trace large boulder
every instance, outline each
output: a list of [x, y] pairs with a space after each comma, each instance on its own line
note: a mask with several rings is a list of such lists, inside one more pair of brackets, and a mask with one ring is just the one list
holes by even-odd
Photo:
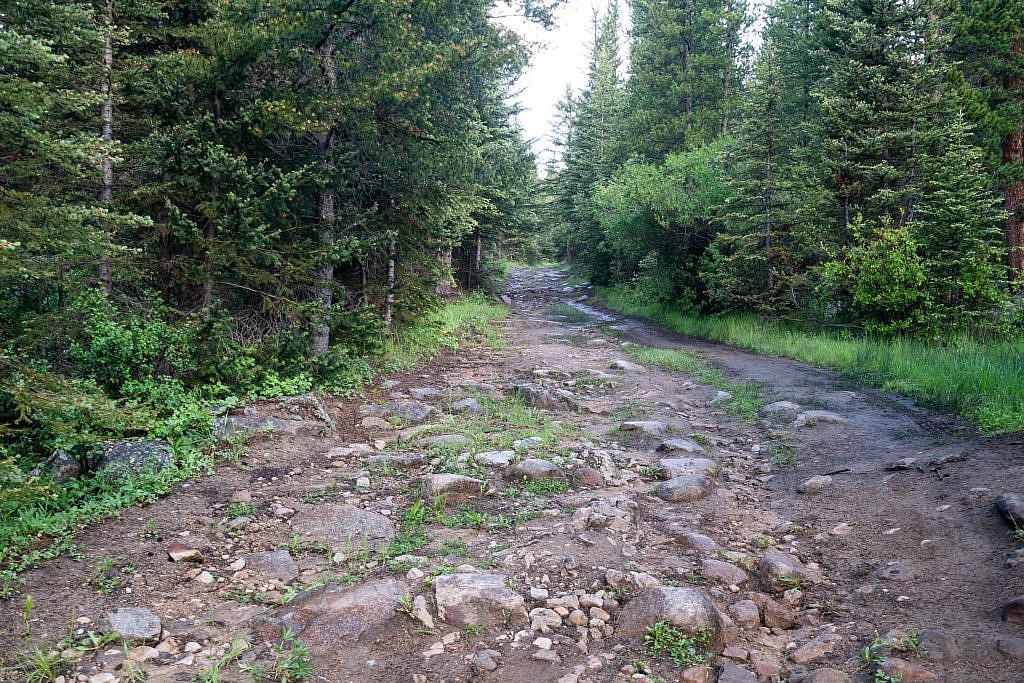
[[170, 446], [166, 441], [158, 439], [148, 440], [118, 440], [105, 442], [100, 445], [101, 452], [96, 462], [96, 469], [106, 469], [117, 472], [138, 473], [148, 470], [157, 471], [162, 470], [173, 463], [173, 452]]
[[513, 623], [522, 623], [528, 619], [524, 598], [507, 587], [505, 576], [500, 574], [467, 572], [439, 575], [434, 580], [435, 597], [439, 618], [456, 627], [471, 625], [491, 626], [509, 621]]
[[409, 584], [390, 577], [352, 586], [328, 585], [302, 593], [287, 604], [255, 618], [251, 625], [255, 634], [269, 642], [278, 642], [284, 629], [288, 629], [310, 647], [336, 647], [339, 641], [358, 641], [372, 638], [395, 617], [399, 600], [410, 593]]
[[433, 407], [420, 401], [410, 400], [400, 400], [381, 405], [369, 404], [361, 406], [359, 410], [360, 414], [366, 416], [372, 416], [393, 419], [413, 424], [417, 424], [424, 421], [436, 411]]
[[213, 424], [213, 436], [219, 441], [228, 441], [261, 433], [271, 433], [287, 436], [319, 436], [330, 429], [330, 425], [317, 420], [295, 419], [288, 420], [268, 417], [261, 417], [241, 415], [229, 415], [216, 418]]
[[486, 481], [462, 475], [447, 473], [432, 473], [421, 477], [417, 479], [426, 496], [433, 497], [443, 497], [448, 504], [460, 503], [470, 497], [480, 495], [487, 485]]
[[307, 507], [298, 513], [292, 520], [292, 530], [305, 540], [327, 542], [335, 552], [346, 553], [365, 548], [376, 551], [385, 550], [394, 539], [396, 534], [393, 522], [383, 515], [346, 504], [327, 504]]
[[708, 595], [698, 588], [684, 587], [657, 586], [649, 589], [627, 602], [620, 615], [616, 628], [616, 633], [621, 636], [632, 638], [642, 637], [648, 627], [660, 621], [665, 621], [690, 634], [705, 633], [714, 642], [723, 636], [724, 619]]

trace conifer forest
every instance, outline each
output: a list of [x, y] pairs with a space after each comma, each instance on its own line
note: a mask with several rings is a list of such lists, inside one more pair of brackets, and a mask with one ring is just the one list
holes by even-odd
[[[0, 0], [0, 680], [42, 682], [229, 681], [791, 682], [1024, 681], [1024, 0]], [[585, 68], [561, 64], [539, 90], [530, 66], [552, 49], [575, 51]], [[554, 116], [539, 133], [525, 115], [550, 92]]]

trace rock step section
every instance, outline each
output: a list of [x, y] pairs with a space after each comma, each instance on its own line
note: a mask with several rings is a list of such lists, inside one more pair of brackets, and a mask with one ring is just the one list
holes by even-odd
[[459, 628], [471, 625], [491, 626], [506, 623], [522, 623], [527, 621], [528, 617], [523, 596], [512, 591], [506, 584], [506, 576], [501, 574], [462, 572], [437, 576], [433, 582], [438, 615], [441, 620]]

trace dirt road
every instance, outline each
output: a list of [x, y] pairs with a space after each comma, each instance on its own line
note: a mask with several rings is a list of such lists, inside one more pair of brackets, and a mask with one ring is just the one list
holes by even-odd
[[[76, 554], [25, 575], [25, 585], [0, 610], [0, 643], [5, 653], [56, 647], [67, 681], [208, 681], [303, 680], [308, 655], [312, 681], [725, 681], [1024, 681], [1024, 623], [1003, 620], [1004, 605], [1024, 592], [1024, 552], [993, 505], [999, 493], [1024, 490], [1024, 449], [1019, 438], [986, 439], [897, 397], [861, 387], [804, 365], [686, 339], [586, 306], [584, 288], [565, 285], [560, 270], [515, 271], [507, 285], [513, 313], [505, 325], [506, 349], [474, 344], [378, 386], [362, 401], [324, 399], [333, 431], [305, 407], [271, 402], [236, 418], [238, 427], [270, 415], [283, 421], [285, 435], [253, 437], [236, 460], [146, 508], [134, 508], [79, 535]], [[758, 382], [769, 410], [752, 420], [736, 415], [729, 398], [697, 378], [635, 361], [638, 346], [697, 352], [734, 382]], [[26, 592], [34, 597], [27, 636], [20, 617]], [[24, 680], [28, 674], [8, 668], [8, 680]], [[116, 628], [129, 638], [102, 637]]]

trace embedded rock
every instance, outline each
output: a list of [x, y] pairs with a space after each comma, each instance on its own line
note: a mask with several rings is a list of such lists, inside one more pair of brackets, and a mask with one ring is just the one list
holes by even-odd
[[659, 444], [656, 450], [660, 452], [676, 452], [699, 453], [704, 451], [703, 447], [694, 441], [682, 438], [676, 438], [674, 439], [668, 439]]
[[845, 424], [847, 419], [831, 411], [817, 410], [809, 410], [798, 414], [793, 424], [797, 427], [810, 426], [821, 423], [832, 424]]
[[647, 435], [654, 436], [665, 434], [669, 429], [668, 424], [658, 421], [642, 421], [627, 421], [620, 424], [619, 429], [624, 432], [635, 432]]
[[243, 556], [245, 563], [245, 569], [260, 579], [274, 579], [287, 582], [296, 578], [299, 573], [299, 567], [288, 551], [284, 550], [251, 553]]
[[649, 589], [627, 602], [621, 613], [616, 628], [616, 634], [628, 638], [640, 638], [649, 626], [660, 621], [665, 621], [690, 634], [695, 634], [700, 631], [706, 631], [713, 642], [722, 636], [723, 626], [723, 618], [707, 594], [698, 588], [658, 586]]
[[160, 471], [173, 463], [173, 452], [170, 446], [166, 441], [157, 438], [149, 440], [119, 440], [104, 442], [100, 447], [102, 452], [95, 464], [97, 469], [108, 468], [112, 470], [131, 473], [139, 473], [147, 470]]
[[703, 559], [701, 566], [702, 572], [705, 576], [718, 582], [728, 585], [738, 585], [747, 581], [747, 573], [742, 569], [730, 563], [712, 559]]
[[435, 473], [422, 476], [418, 480], [422, 485], [426, 494], [431, 497], [444, 496], [447, 502], [452, 503], [460, 502], [471, 496], [479, 495], [486, 485], [486, 481], [462, 475], [447, 473]]
[[667, 458], [659, 461], [661, 476], [666, 479], [671, 479], [687, 475], [699, 475], [718, 476], [719, 466], [716, 461], [705, 458]]
[[823, 490], [831, 486], [833, 481], [830, 476], [822, 475], [816, 475], [806, 480], [798, 486], [797, 491], [804, 494], [813, 493]]
[[797, 586], [807, 581], [813, 581], [813, 575], [799, 560], [787, 554], [776, 551], [768, 551], [759, 558], [755, 565], [755, 574], [762, 588], [770, 592], [781, 592]]
[[339, 640], [359, 641], [372, 638], [395, 617], [400, 598], [408, 595], [411, 588], [403, 581], [387, 578], [352, 586], [328, 585], [302, 593], [287, 604], [255, 618], [252, 623], [253, 631], [268, 642], [278, 642], [283, 631], [287, 628], [306, 644], [316, 648], [336, 648]]
[[505, 472], [505, 479], [511, 481], [520, 481], [524, 480], [533, 481], [545, 479], [564, 479], [565, 475], [561, 468], [549, 461], [537, 458], [527, 458], [508, 467]]
[[106, 618], [111, 631], [117, 633], [126, 641], [138, 644], [150, 644], [159, 642], [162, 630], [161, 619], [148, 609], [139, 607], [122, 607], [108, 614]]
[[394, 524], [388, 517], [350, 505], [342, 504], [314, 505], [300, 512], [291, 521], [293, 532], [305, 539], [315, 541], [326, 541], [334, 551], [344, 553], [365, 548], [376, 551], [385, 550], [396, 537]]
[[995, 504], [997, 509], [1010, 525], [1013, 529], [1024, 529], [1024, 495], [1014, 492], [1008, 492], [1000, 495], [996, 498]]
[[432, 448], [446, 450], [453, 450], [468, 447], [473, 444], [473, 440], [463, 435], [457, 434], [445, 434], [430, 436], [423, 439], [423, 443]]
[[489, 626], [503, 623], [507, 620], [513, 623], [522, 623], [528, 619], [523, 597], [509, 589], [505, 583], [506, 576], [498, 574], [465, 572], [439, 575], [434, 579], [435, 599], [440, 619], [456, 627], [471, 625]]
[[703, 498], [710, 494], [714, 487], [713, 479], [705, 475], [687, 475], [673, 478], [663, 482], [655, 488], [654, 493], [660, 498], [668, 502], [692, 502]]

